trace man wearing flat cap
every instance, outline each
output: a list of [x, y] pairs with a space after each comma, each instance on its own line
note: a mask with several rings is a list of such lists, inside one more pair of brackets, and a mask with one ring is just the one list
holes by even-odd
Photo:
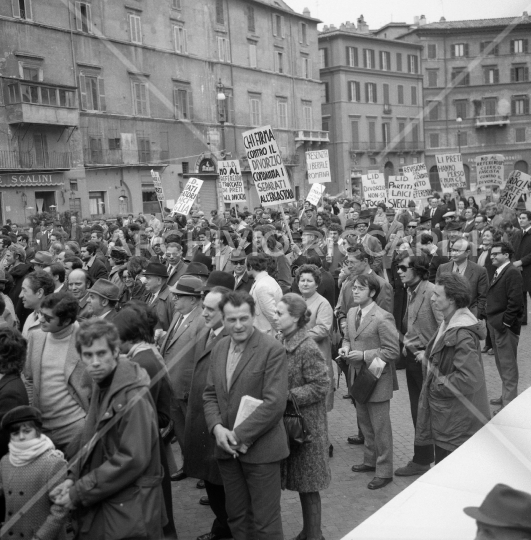
[[231, 254], [230, 261], [233, 268], [233, 274], [235, 281], [234, 290], [244, 291], [249, 293], [254, 283], [254, 278], [249, 275], [247, 271], [247, 257], [244, 251], [234, 250]]
[[358, 242], [362, 244], [367, 252], [374, 258], [372, 269], [379, 275], [383, 275], [383, 255], [382, 244], [376, 237], [368, 233], [370, 222], [370, 214], [367, 210], [360, 212], [360, 218], [356, 224], [355, 231], [358, 238]]
[[33, 265], [34, 269], [43, 269], [48, 266], [50, 266], [53, 262], [53, 258], [51, 254], [47, 251], [38, 251], [30, 262]]
[[96, 282], [88, 292], [88, 303], [90, 304], [92, 312], [92, 318], [105, 319], [112, 322], [117, 313], [115, 306], [116, 306], [120, 295], [120, 291], [118, 287], [110, 281], [106, 279], [99, 279]]
[[147, 304], [154, 308], [158, 316], [159, 320], [157, 327], [167, 332], [172, 320], [174, 311], [173, 300], [171, 293], [167, 284], [168, 278], [167, 268], [164, 264], [158, 263], [149, 263], [147, 267], [142, 271], [142, 275], [146, 278], [145, 287], [149, 294], [146, 300]]

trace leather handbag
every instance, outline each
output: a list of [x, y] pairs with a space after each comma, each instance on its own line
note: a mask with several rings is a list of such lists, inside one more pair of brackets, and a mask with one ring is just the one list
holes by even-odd
[[350, 396], [356, 401], [362, 404], [366, 404], [369, 400], [379, 380], [369, 369], [364, 361], [361, 368], [356, 375], [354, 382], [350, 389]]
[[289, 400], [286, 407], [283, 418], [284, 424], [288, 438], [291, 444], [300, 445], [312, 442], [312, 436], [308, 428], [306, 421], [301, 413], [297, 402], [294, 396], [290, 392]]

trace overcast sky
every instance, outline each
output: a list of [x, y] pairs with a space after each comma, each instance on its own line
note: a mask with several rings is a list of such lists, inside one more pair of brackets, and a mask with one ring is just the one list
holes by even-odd
[[438, 22], [443, 15], [447, 20], [466, 20], [470, 19], [519, 16], [525, 11], [531, 12], [531, 0], [513, 0], [497, 2], [492, 0], [407, 0], [407, 2], [398, 2], [394, 0], [377, 0], [366, 4], [362, 2], [353, 2], [346, 0], [286, 0], [287, 4], [296, 11], [301, 13], [305, 7], [309, 8], [312, 16], [321, 19], [325, 25], [333, 24], [337, 26], [346, 21], [355, 22], [362, 13], [370, 29], [376, 29], [390, 22], [400, 22], [413, 23], [415, 16], [425, 15], [428, 22]]

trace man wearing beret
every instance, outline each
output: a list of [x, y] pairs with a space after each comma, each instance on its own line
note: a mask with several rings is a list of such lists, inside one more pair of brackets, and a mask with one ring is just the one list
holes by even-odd
[[115, 307], [119, 299], [120, 291], [118, 287], [110, 281], [106, 279], [99, 279], [96, 282], [88, 292], [88, 303], [90, 304], [92, 311], [92, 318], [105, 319], [112, 322], [117, 313]]

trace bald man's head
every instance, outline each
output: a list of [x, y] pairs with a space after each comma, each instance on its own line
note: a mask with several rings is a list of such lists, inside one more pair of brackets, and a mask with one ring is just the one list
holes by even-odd
[[85, 271], [81, 269], [74, 269], [68, 277], [68, 288], [75, 298], [79, 300], [84, 297], [89, 287], [89, 280], [87, 275]]

